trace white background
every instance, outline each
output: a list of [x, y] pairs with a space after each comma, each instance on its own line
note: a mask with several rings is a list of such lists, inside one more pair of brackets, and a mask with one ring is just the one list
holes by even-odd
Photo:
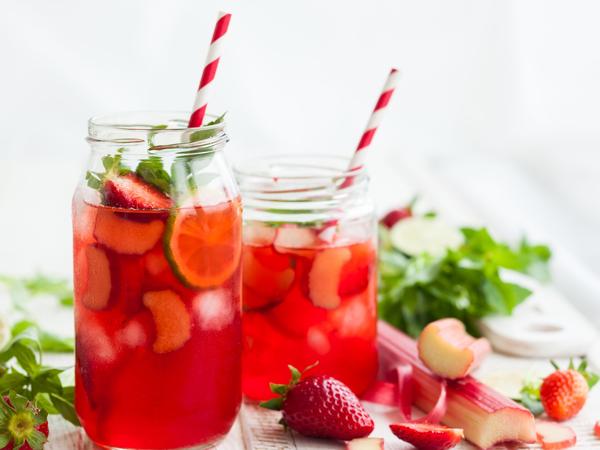
[[[227, 111], [231, 141], [227, 149], [232, 160], [263, 153], [332, 152], [350, 155], [391, 65], [398, 67], [403, 75], [370, 157], [385, 205], [405, 200], [394, 195], [395, 155], [426, 160], [433, 174], [466, 196], [480, 195], [475, 203], [488, 203], [497, 215], [509, 214], [499, 200], [522, 207], [512, 221], [517, 231], [528, 230], [527, 223], [536, 223], [545, 238], [565, 245], [600, 275], [600, 111], [600, 3], [595, 1], [521, 0], [455, 0], [293, 1], [271, 0], [229, 2], [201, 1], [105, 0], [101, 2], [66, 0], [56, 2], [3, 0], [0, 9], [0, 271], [24, 273], [39, 268], [64, 275], [70, 272], [69, 198], [85, 160], [86, 119], [94, 114], [131, 109], [190, 109], [218, 9], [234, 13], [209, 108], [215, 112]], [[505, 181], [517, 174], [520, 184]]]

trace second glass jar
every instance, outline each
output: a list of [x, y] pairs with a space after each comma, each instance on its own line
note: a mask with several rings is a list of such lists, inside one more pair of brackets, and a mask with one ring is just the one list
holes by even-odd
[[348, 160], [336, 157], [308, 155], [259, 158], [245, 162], [235, 169], [244, 204], [243, 303], [244, 352], [243, 357], [243, 393], [251, 399], [266, 399], [273, 396], [269, 389], [269, 383], [287, 383], [289, 379], [288, 363], [300, 369], [319, 361], [311, 373], [330, 375], [343, 381], [359, 396], [373, 381], [377, 371], [376, 330], [376, 222], [373, 203], [368, 193], [368, 178], [362, 169], [347, 172]]

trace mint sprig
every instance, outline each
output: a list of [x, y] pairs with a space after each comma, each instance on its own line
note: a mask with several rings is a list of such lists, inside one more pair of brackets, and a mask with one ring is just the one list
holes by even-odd
[[30, 324], [20, 323], [13, 327], [11, 340], [0, 350], [0, 397], [13, 392], [36, 404], [43, 405], [44, 412], [52, 414], [59, 414], [75, 425], [79, 425], [74, 406], [74, 388], [70, 385], [63, 385], [61, 377], [67, 369], [47, 366], [42, 363], [42, 349], [39, 339], [37, 328]]
[[494, 314], [510, 315], [516, 306], [523, 302], [531, 293], [526, 287], [503, 280], [500, 269], [510, 269], [544, 279], [548, 278], [548, 263], [551, 253], [548, 247], [543, 245], [532, 245], [524, 239], [516, 249], [494, 239], [486, 228], [462, 228], [464, 243], [456, 250], [448, 249], [444, 255], [436, 257], [425, 253], [414, 256], [409, 256], [394, 248], [390, 241], [388, 230], [382, 227], [380, 233], [379, 274], [379, 314], [384, 320], [416, 337], [429, 322], [446, 317], [455, 317], [464, 322], [471, 334], [479, 335], [476, 323], [480, 318]]

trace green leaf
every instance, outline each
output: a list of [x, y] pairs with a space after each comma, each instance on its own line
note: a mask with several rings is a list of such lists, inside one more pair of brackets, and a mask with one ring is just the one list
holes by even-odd
[[39, 334], [39, 339], [41, 347], [43, 352], [66, 353], [70, 353], [74, 351], [75, 347], [75, 343], [74, 338], [70, 337], [62, 337], [46, 331], [40, 329]]
[[501, 276], [501, 269], [510, 269], [530, 273], [534, 264], [540, 267], [547, 267], [550, 251], [544, 246], [531, 245], [525, 240], [516, 248], [495, 240], [486, 228], [461, 228], [465, 240], [459, 249], [450, 250], [440, 258], [424, 254], [413, 256], [404, 255], [389, 244], [389, 231], [380, 228], [378, 308], [382, 319], [416, 337], [428, 322], [446, 317], [454, 317], [464, 322], [469, 332], [475, 335], [479, 333], [477, 322], [483, 317], [493, 314], [508, 315], [531, 294], [530, 290], [517, 284], [504, 281]]
[[288, 385], [282, 384], [280, 384], [270, 383], [270, 391], [276, 394], [283, 395], [287, 394], [289, 388]]
[[152, 156], [139, 162], [136, 170], [136, 174], [145, 181], [158, 189], [165, 194], [169, 194], [171, 185], [171, 177], [168, 172], [164, 169], [162, 159], [156, 156]]
[[2, 448], [2, 449], [8, 446], [8, 444], [11, 440], [11, 437], [8, 431], [0, 431], [0, 448]]
[[30, 447], [34, 450], [41, 450], [46, 442], [47, 440], [46, 435], [37, 430], [33, 429], [29, 435], [26, 440]]
[[[195, 142], [207, 139], [214, 136], [217, 132], [216, 130], [212, 130], [204, 129], [202, 127], [198, 130], [193, 132], [190, 136], [190, 141]], [[226, 113], [223, 113], [222, 115], [202, 126], [207, 127], [218, 124], [223, 122]]]
[[283, 405], [283, 398], [279, 397], [273, 399], [259, 403], [259, 406], [269, 409], [278, 411], [282, 409]]
[[0, 394], [8, 391], [13, 390], [20, 392], [22, 391], [23, 387], [29, 384], [29, 378], [13, 369], [9, 372], [0, 377]]
[[298, 369], [291, 365], [288, 365], [288, 367], [291, 373], [292, 377], [291, 384], [297, 384], [301, 377], [301, 373]]
[[148, 134], [147, 140], [150, 147], [154, 147], [154, 141], [153, 143], [154, 136], [156, 136], [158, 130], [163, 130], [168, 128], [168, 125], [164, 124], [160, 124], [152, 127], [150, 132]]
[[64, 419], [77, 426], [80, 426], [79, 420], [75, 411], [74, 402], [73, 389], [69, 387], [69, 390], [65, 389], [65, 393], [61, 396], [54, 394], [50, 394], [51, 401], [54, 406], [59, 412]]

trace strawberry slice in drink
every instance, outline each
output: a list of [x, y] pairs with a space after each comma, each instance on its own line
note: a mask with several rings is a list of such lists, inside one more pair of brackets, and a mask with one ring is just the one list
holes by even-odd
[[364, 291], [368, 285], [373, 273], [375, 262], [375, 251], [371, 242], [356, 244], [349, 247], [351, 254], [351, 258], [343, 267], [340, 274], [340, 279], [338, 292], [340, 296], [344, 297], [356, 295]]
[[124, 175], [120, 175], [109, 177], [104, 183], [102, 194], [103, 194], [104, 203], [108, 206], [131, 209], [152, 210], [168, 209], [171, 205], [171, 200], [160, 191], [151, 185], [145, 182], [133, 173]]

